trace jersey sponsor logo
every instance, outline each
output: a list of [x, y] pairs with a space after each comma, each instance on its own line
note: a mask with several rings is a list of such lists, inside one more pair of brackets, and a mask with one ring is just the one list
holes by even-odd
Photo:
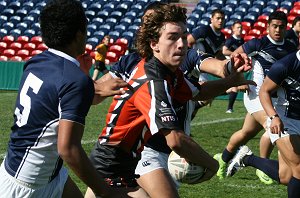
[[167, 107], [167, 105], [163, 100], [161, 103], [162, 108], [163, 107]]
[[161, 118], [163, 123], [164, 122], [176, 121], [176, 120], [175, 116], [162, 116]]
[[151, 163], [147, 161], [143, 161], [145, 162], [142, 162], [142, 166], [145, 167], [151, 165]]

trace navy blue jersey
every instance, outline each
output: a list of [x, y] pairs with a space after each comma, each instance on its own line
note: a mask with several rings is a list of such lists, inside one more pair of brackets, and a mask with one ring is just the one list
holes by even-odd
[[293, 29], [292, 27], [291, 29], [289, 29], [286, 33], [285, 38], [295, 45], [298, 49], [299, 45], [299, 37]]
[[234, 51], [240, 46], [244, 44], [244, 39], [242, 38], [237, 38], [233, 36], [229, 37], [227, 40], [226, 38], [225, 45], [229, 50], [233, 52]]
[[57, 147], [57, 142], [58, 124], [60, 119], [64, 119], [79, 123], [83, 125], [94, 95], [94, 88], [92, 80], [81, 71], [79, 67], [79, 62], [66, 54], [56, 50], [50, 49], [40, 54], [35, 56], [26, 63], [20, 85], [20, 89], [17, 98], [14, 119], [7, 154], [5, 161], [5, 167], [8, 173], [14, 177], [28, 183], [45, 184], [51, 181], [58, 173], [63, 163], [58, 154]]
[[218, 52], [218, 51], [222, 50], [222, 48], [225, 42], [225, 36], [222, 32], [218, 33], [215, 32], [210, 25], [208, 26], [200, 26], [197, 28], [193, 30], [192, 35], [196, 42], [194, 48], [203, 50], [204, 51], [215, 56]]
[[285, 116], [289, 118], [300, 120], [300, 51], [294, 52], [288, 55], [274, 64], [268, 73], [267, 76], [278, 85], [281, 85], [277, 92], [278, 98], [276, 105], [276, 109], [280, 108], [285, 112]]

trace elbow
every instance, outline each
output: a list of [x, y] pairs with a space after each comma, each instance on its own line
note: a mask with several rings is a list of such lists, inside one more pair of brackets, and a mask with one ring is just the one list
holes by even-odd
[[177, 131], [171, 131], [167, 138], [166, 137], [167, 143], [167, 144], [170, 148], [172, 150], [176, 152], [176, 151], [181, 150], [182, 145], [183, 143], [183, 139], [185, 135], [182, 131], [182, 133]]

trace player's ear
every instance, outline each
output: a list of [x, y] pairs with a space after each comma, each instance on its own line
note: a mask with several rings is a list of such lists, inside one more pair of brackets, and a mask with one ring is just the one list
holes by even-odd
[[151, 41], [150, 46], [151, 47], [153, 51], [158, 52], [159, 52], [159, 48], [158, 43], [157, 43], [153, 41]]

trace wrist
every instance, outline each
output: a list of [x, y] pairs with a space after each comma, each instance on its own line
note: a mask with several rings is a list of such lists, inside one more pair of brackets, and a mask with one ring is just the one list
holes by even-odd
[[226, 64], [226, 70], [228, 75], [230, 75], [232, 71], [232, 66], [233, 68], [232, 63], [232, 62], [230, 59]]
[[269, 117], [270, 119], [271, 120], [272, 120], [277, 117], [279, 117], [279, 115], [277, 114], [275, 114]]

